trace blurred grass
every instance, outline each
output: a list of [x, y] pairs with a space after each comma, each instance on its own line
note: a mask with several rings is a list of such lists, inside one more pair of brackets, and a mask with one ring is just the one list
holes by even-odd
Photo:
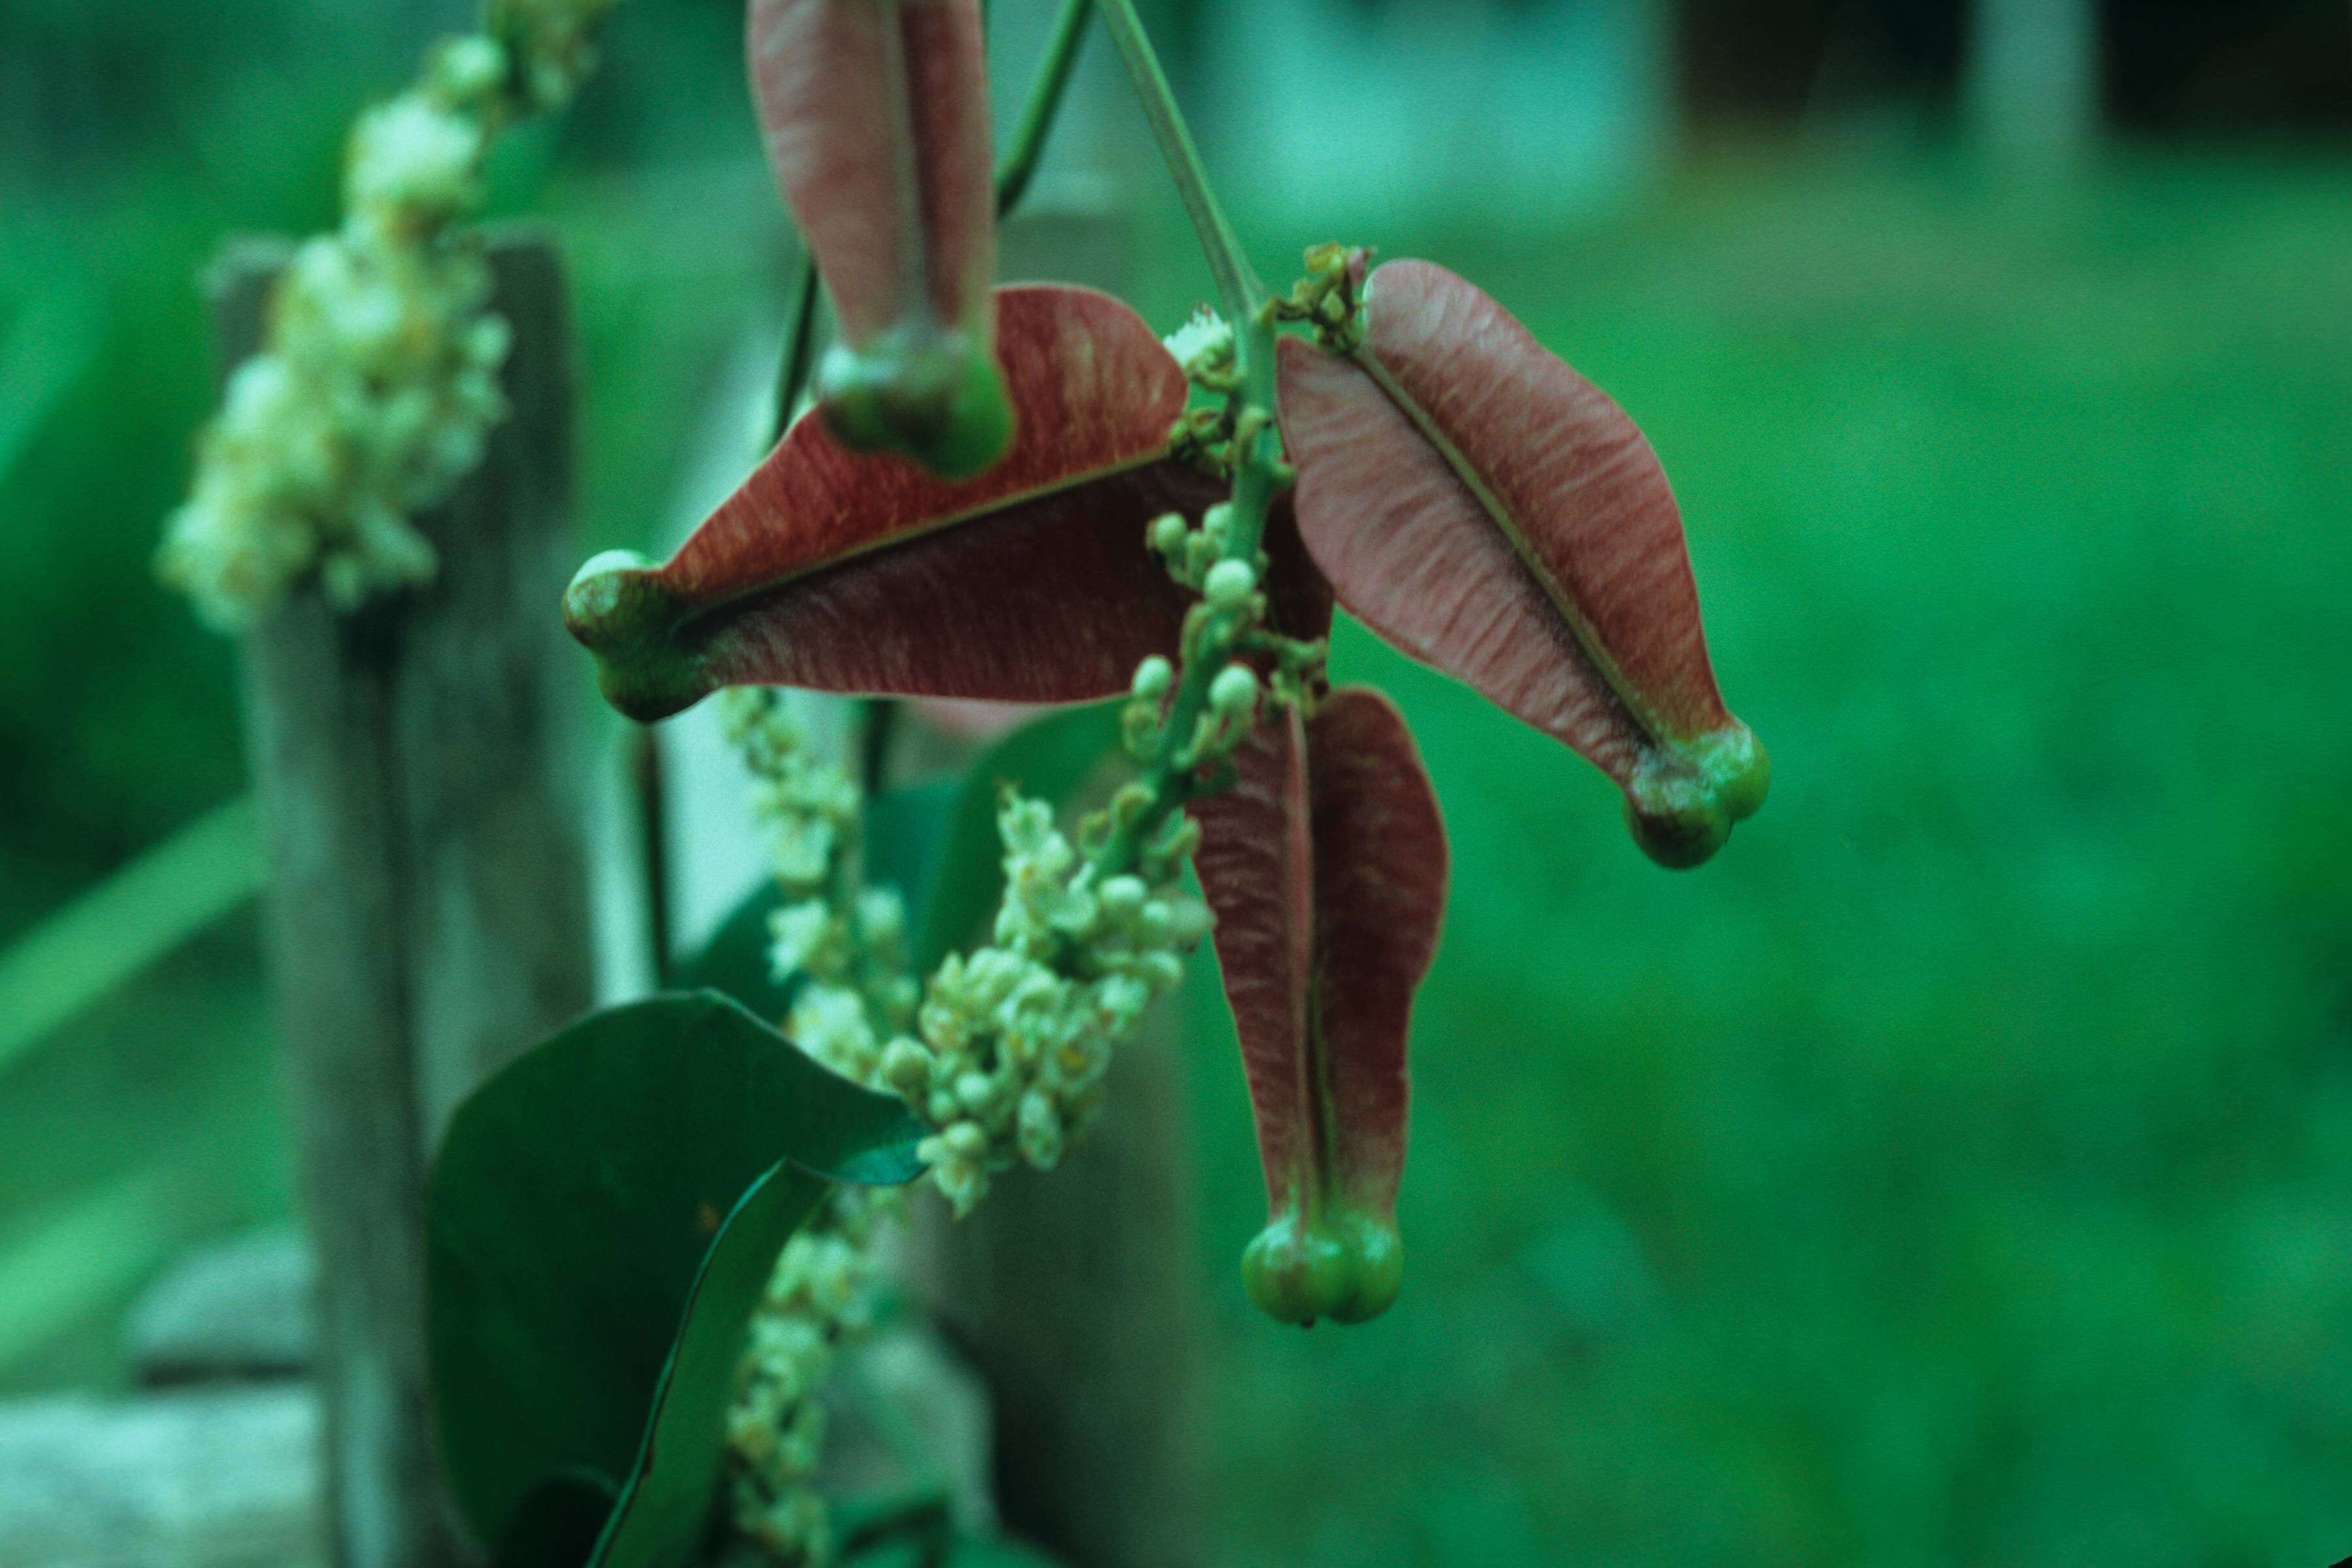
[[247, 795], [215, 809], [177, 836], [129, 865], [0, 952], [0, 1071], [54, 1030], [101, 1001], [157, 961], [255, 896], [263, 882], [261, 828], [257, 801]]
[[[1221, 1519], [1234, 1568], [1454, 1564], [2319, 1564], [2352, 1544], [2352, 995], [2344, 588], [2352, 561], [2352, 216], [2339, 163], [2255, 155], [2117, 156], [2075, 183], [2005, 184], [1956, 158], [1889, 163], [1723, 148], [1621, 225], [1475, 232], [1414, 221], [1354, 237], [1449, 263], [1486, 284], [1641, 418], [1676, 477], [1727, 692], [1776, 752], [1777, 795], [1715, 865], [1685, 878], [1653, 870], [1625, 843], [1608, 787], [1554, 748], [1351, 632], [1337, 663], [1406, 703], [1449, 805], [1458, 870], [1445, 946], [1420, 1013], [1406, 1300], [1368, 1329], [1292, 1335], [1249, 1314], [1233, 1265], [1260, 1219], [1245, 1106], [1213, 1022], [1197, 1069]], [[325, 220], [341, 121], [402, 67], [344, 29], [255, 52], [211, 93], [167, 96], [143, 161], [64, 175], [0, 209], [0, 362], [41, 367], [0, 389], [0, 502], [15, 569], [0, 580], [0, 942], [240, 785], [229, 659], [146, 574], [209, 384], [195, 276], [225, 226], [303, 230]], [[145, 1269], [187, 1238], [286, 1211], [285, 1137], [246, 920], [195, 943], [0, 1076], [0, 1388], [114, 1377], [110, 1317]], [[624, 10], [614, 62], [572, 130], [536, 133], [500, 164], [501, 202], [557, 227], [578, 289], [591, 542], [642, 541], [663, 523], [705, 388], [780, 292], [787, 242], [758, 168], [739, 102], [699, 107], [733, 73], [733, 20]], [[1169, 322], [1206, 289], [1171, 212], [1154, 206], [1147, 311]], [[1232, 184], [1270, 279], [1305, 243]]]
[[2352, 747], [2341, 684], [2352, 657], [2342, 585], [2352, 564], [2352, 216], [2338, 167], [2241, 160], [2119, 162], [2085, 188], [2002, 189], [1960, 163], [1882, 169], [1735, 155], [1704, 167], [1627, 229], [1601, 235], [1385, 237], [1476, 276], [1641, 419], [1677, 479], [1726, 692], [1775, 752], [1776, 797], [1712, 867], [1678, 878], [1632, 851], [1603, 783], [1465, 694], [1357, 635], [1339, 641], [1337, 672], [1395, 690], [1419, 731], [1449, 810], [1458, 869], [1444, 952], [1419, 1009], [1405, 1301], [1364, 1331], [1279, 1336], [1249, 1318], [1228, 1271], [1260, 1215], [1234, 1075], [1203, 1058], [1210, 1233], [1225, 1338], [1217, 1452], [1238, 1563], [2319, 1564], [2352, 1540], [2352, 880], [2343, 801]]

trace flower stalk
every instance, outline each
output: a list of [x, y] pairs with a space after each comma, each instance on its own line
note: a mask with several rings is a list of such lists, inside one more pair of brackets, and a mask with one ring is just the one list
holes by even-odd
[[[1099, 0], [1104, 25], [1114, 41], [1195, 230], [1232, 330], [1229, 409], [1234, 483], [1230, 502], [1212, 510], [1206, 531], [1222, 563], [1237, 564], [1262, 579], [1261, 547], [1275, 496], [1291, 480], [1276, 426], [1275, 315], [1219, 202], [1169, 81], [1130, 0]], [[1265, 597], [1245, 593], [1224, 604], [1207, 598], [1186, 627], [1183, 668], [1144, 782], [1149, 800], [1114, 826], [1091, 868], [1097, 879], [1118, 875], [1136, 864], [1150, 836], [1201, 791], [1202, 767], [1194, 739], [1213, 710], [1213, 689], [1225, 668], [1264, 623]]]
[[1009, 216], [1027, 193], [1065, 98], [1094, 6], [1094, 0], [1063, 0], [1011, 142], [995, 175], [995, 203], [999, 218]]

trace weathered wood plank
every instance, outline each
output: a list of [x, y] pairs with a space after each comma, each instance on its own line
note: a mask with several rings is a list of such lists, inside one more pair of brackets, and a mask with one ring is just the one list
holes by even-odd
[[1163, 1008], [1115, 1058], [1099, 1123], [1056, 1171], [1007, 1173], [972, 1219], [958, 1224], [928, 1194], [920, 1210], [919, 1280], [944, 1336], [980, 1373], [994, 1412], [995, 1484], [1005, 1528], [1036, 1542], [1076, 1568], [1198, 1568], [1207, 1558], [1200, 1445], [1199, 1310], [1186, 1097], [1172, 1009]]
[[118, 1403], [74, 1396], [0, 1405], [0, 1563], [14, 1568], [324, 1568], [328, 1559], [320, 1461], [320, 1421], [317, 1395], [306, 1383], [180, 1392]]
[[[593, 994], [575, 725], [581, 684], [554, 612], [570, 563], [571, 383], [562, 279], [546, 246], [517, 238], [492, 247], [497, 305], [516, 329], [504, 383], [514, 414], [495, 431], [484, 463], [451, 504], [421, 523], [443, 557], [432, 585], [346, 617], [305, 595], [259, 626], [247, 641], [247, 708], [252, 761], [268, 829], [271, 869], [265, 929], [280, 1026], [292, 1065], [302, 1174], [320, 1265], [319, 1355], [325, 1400], [336, 1561], [346, 1568], [431, 1568], [463, 1559], [438, 1493], [426, 1416], [421, 1219], [428, 1149], [449, 1111], [478, 1077], [590, 1005]], [[258, 343], [261, 304], [283, 251], [242, 247], [215, 279], [224, 364], [233, 364]]]
[[[9, 1568], [325, 1568], [328, 1549], [319, 1395], [305, 1378], [260, 1383], [217, 1383], [112, 1402], [79, 1397], [0, 1402], [0, 1564]], [[826, 1390], [829, 1437], [820, 1484], [833, 1497], [885, 1498], [938, 1488], [959, 1531], [982, 1535], [993, 1530], [987, 1398], [976, 1376], [922, 1328], [902, 1324], [850, 1347]], [[148, 1294], [132, 1316], [158, 1321], [143, 1331], [176, 1376], [232, 1376], [256, 1361], [249, 1318], [257, 1311], [274, 1324], [258, 1341], [273, 1363], [308, 1343], [308, 1307], [289, 1286], [309, 1278], [307, 1249], [294, 1237], [253, 1236], [194, 1256]]]
[[315, 1263], [308, 1240], [293, 1231], [270, 1231], [241, 1237], [199, 1249], [179, 1259], [142, 1292], [125, 1321], [126, 1347], [142, 1383], [160, 1386], [201, 1383], [247, 1382], [307, 1375], [313, 1365], [315, 1344], [313, 1302], [317, 1288]]

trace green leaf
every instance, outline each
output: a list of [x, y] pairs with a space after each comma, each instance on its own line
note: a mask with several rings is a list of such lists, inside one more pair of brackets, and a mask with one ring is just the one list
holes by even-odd
[[[753, 889], [727, 918], [704, 947], [675, 966], [668, 982], [676, 990], [712, 989], [732, 998], [761, 1017], [782, 1020], [789, 1014], [795, 985], [774, 980], [769, 961], [772, 940], [770, 918], [782, 904], [782, 890], [769, 879]], [[910, 929], [919, 929], [920, 915], [960, 790], [956, 780], [944, 781], [884, 795], [871, 802], [866, 826], [866, 880], [870, 886], [897, 886], [906, 898]]]
[[867, 884], [897, 886], [906, 900], [910, 929], [917, 929], [936, 879], [950, 829], [961, 803], [962, 784], [959, 779], [949, 778], [882, 795], [870, 805], [866, 831]]
[[1008, 734], [979, 756], [968, 771], [939, 861], [940, 871], [927, 901], [915, 955], [918, 973], [928, 973], [944, 958], [986, 930], [1002, 899], [1003, 881], [997, 820], [1002, 785], [1009, 783], [1025, 794], [1064, 807], [1110, 762], [1121, 759], [1121, 700], [1064, 709]]
[[951, 1501], [944, 1484], [928, 1484], [885, 1493], [855, 1496], [830, 1500], [831, 1523], [840, 1556], [849, 1563], [862, 1563], [915, 1545], [925, 1551], [936, 1551], [952, 1534]]
[[644, 1443], [617, 1510], [589, 1563], [591, 1568], [688, 1568], [709, 1531], [726, 1467], [726, 1419], [748, 1324], [786, 1242], [814, 1211], [827, 1191], [824, 1182], [785, 1164], [761, 1177], [720, 1229], [694, 1288], [669, 1364], [664, 1373]]
[[617, 1500], [612, 1481], [586, 1471], [548, 1477], [528, 1492], [507, 1521], [491, 1561], [493, 1568], [579, 1568], [589, 1560]]
[[710, 992], [666, 995], [595, 1015], [549, 1040], [501, 1072], [461, 1107], [441, 1148], [427, 1196], [428, 1310], [433, 1394], [444, 1465], [460, 1510], [484, 1540], [498, 1541], [536, 1486], [556, 1474], [603, 1477], [622, 1495], [624, 1523], [642, 1509], [646, 1521], [609, 1541], [648, 1554], [614, 1562], [666, 1562], [681, 1514], [706, 1508], [717, 1486], [717, 1428], [746, 1321], [782, 1243], [822, 1196], [824, 1179], [866, 1184], [903, 1183], [921, 1169], [913, 1149], [921, 1130], [899, 1103], [828, 1073], [739, 1005]]

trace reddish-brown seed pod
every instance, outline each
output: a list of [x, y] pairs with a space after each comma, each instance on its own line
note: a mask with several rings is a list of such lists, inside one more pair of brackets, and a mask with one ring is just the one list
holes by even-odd
[[[1298, 535], [1295, 512], [1285, 490], [1270, 508], [1263, 540], [1267, 558], [1267, 626], [1276, 634], [1298, 641], [1319, 641], [1329, 637], [1335, 608], [1331, 589], [1309, 557]], [[912, 702], [913, 709], [941, 731], [968, 742], [984, 742], [1007, 734], [1045, 710], [1037, 704], [925, 697]], [[1177, 650], [1172, 644], [1157, 651], [1172, 659]], [[1272, 659], [1260, 660], [1262, 673], [1272, 668]]]
[[1349, 356], [1291, 339], [1281, 343], [1280, 414], [1289, 452], [1300, 473], [1296, 501], [1305, 542], [1348, 608], [1402, 651], [1460, 678], [1509, 711], [1576, 749], [1622, 786], [1637, 842], [1658, 861], [1679, 868], [1702, 862], [1761, 801], [1769, 777], [1764, 752], [1724, 706], [1709, 663], [1677, 505], [1651, 447], [1614, 402], [1541, 346], [1491, 298], [1452, 273], [1423, 261], [1383, 265], [1364, 283], [1364, 338]]
[[1244, 1256], [1244, 1281], [1259, 1307], [1284, 1321], [1363, 1321], [1394, 1300], [1402, 1269], [1394, 1211], [1404, 1156], [1407, 1100], [1406, 1048], [1412, 997], [1433, 953], [1445, 899], [1449, 856], [1434, 793], [1402, 718], [1380, 693], [1354, 687], [1328, 694], [1309, 721], [1286, 708], [1259, 728], [1239, 754], [1237, 787], [1194, 805], [1203, 838], [1194, 864], [1217, 918], [1215, 939], [1253, 1102], [1268, 1193], [1269, 1224]]
[[1336, 611], [1334, 591], [1304, 545], [1291, 493], [1286, 489], [1276, 496], [1268, 511], [1261, 543], [1266, 558], [1267, 626], [1276, 634], [1303, 643], [1328, 639]]
[[1013, 407], [993, 372], [990, 289], [994, 269], [994, 197], [982, 21], [976, 0], [752, 0], [747, 53], [770, 163], [832, 296], [842, 340], [820, 367], [815, 390], [835, 434], [856, 450], [898, 450], [948, 477], [971, 478], [997, 459], [1012, 438]]
[[1022, 416], [1020, 437], [1003, 460], [977, 480], [946, 482], [896, 457], [848, 452], [820, 420], [804, 418], [665, 565], [615, 552], [588, 563], [565, 595], [566, 625], [596, 657], [604, 694], [622, 711], [647, 721], [676, 712], [725, 684], [775, 684], [842, 691], [1037, 702], [1084, 700], [1123, 692], [1142, 657], [1174, 651], [1188, 603], [1144, 542], [1148, 523], [1171, 510], [1195, 516], [1225, 492], [1221, 480], [1166, 456], [1187, 392], [1184, 374], [1147, 325], [1121, 302], [1090, 289], [1029, 286], [1001, 290], [999, 359]]

